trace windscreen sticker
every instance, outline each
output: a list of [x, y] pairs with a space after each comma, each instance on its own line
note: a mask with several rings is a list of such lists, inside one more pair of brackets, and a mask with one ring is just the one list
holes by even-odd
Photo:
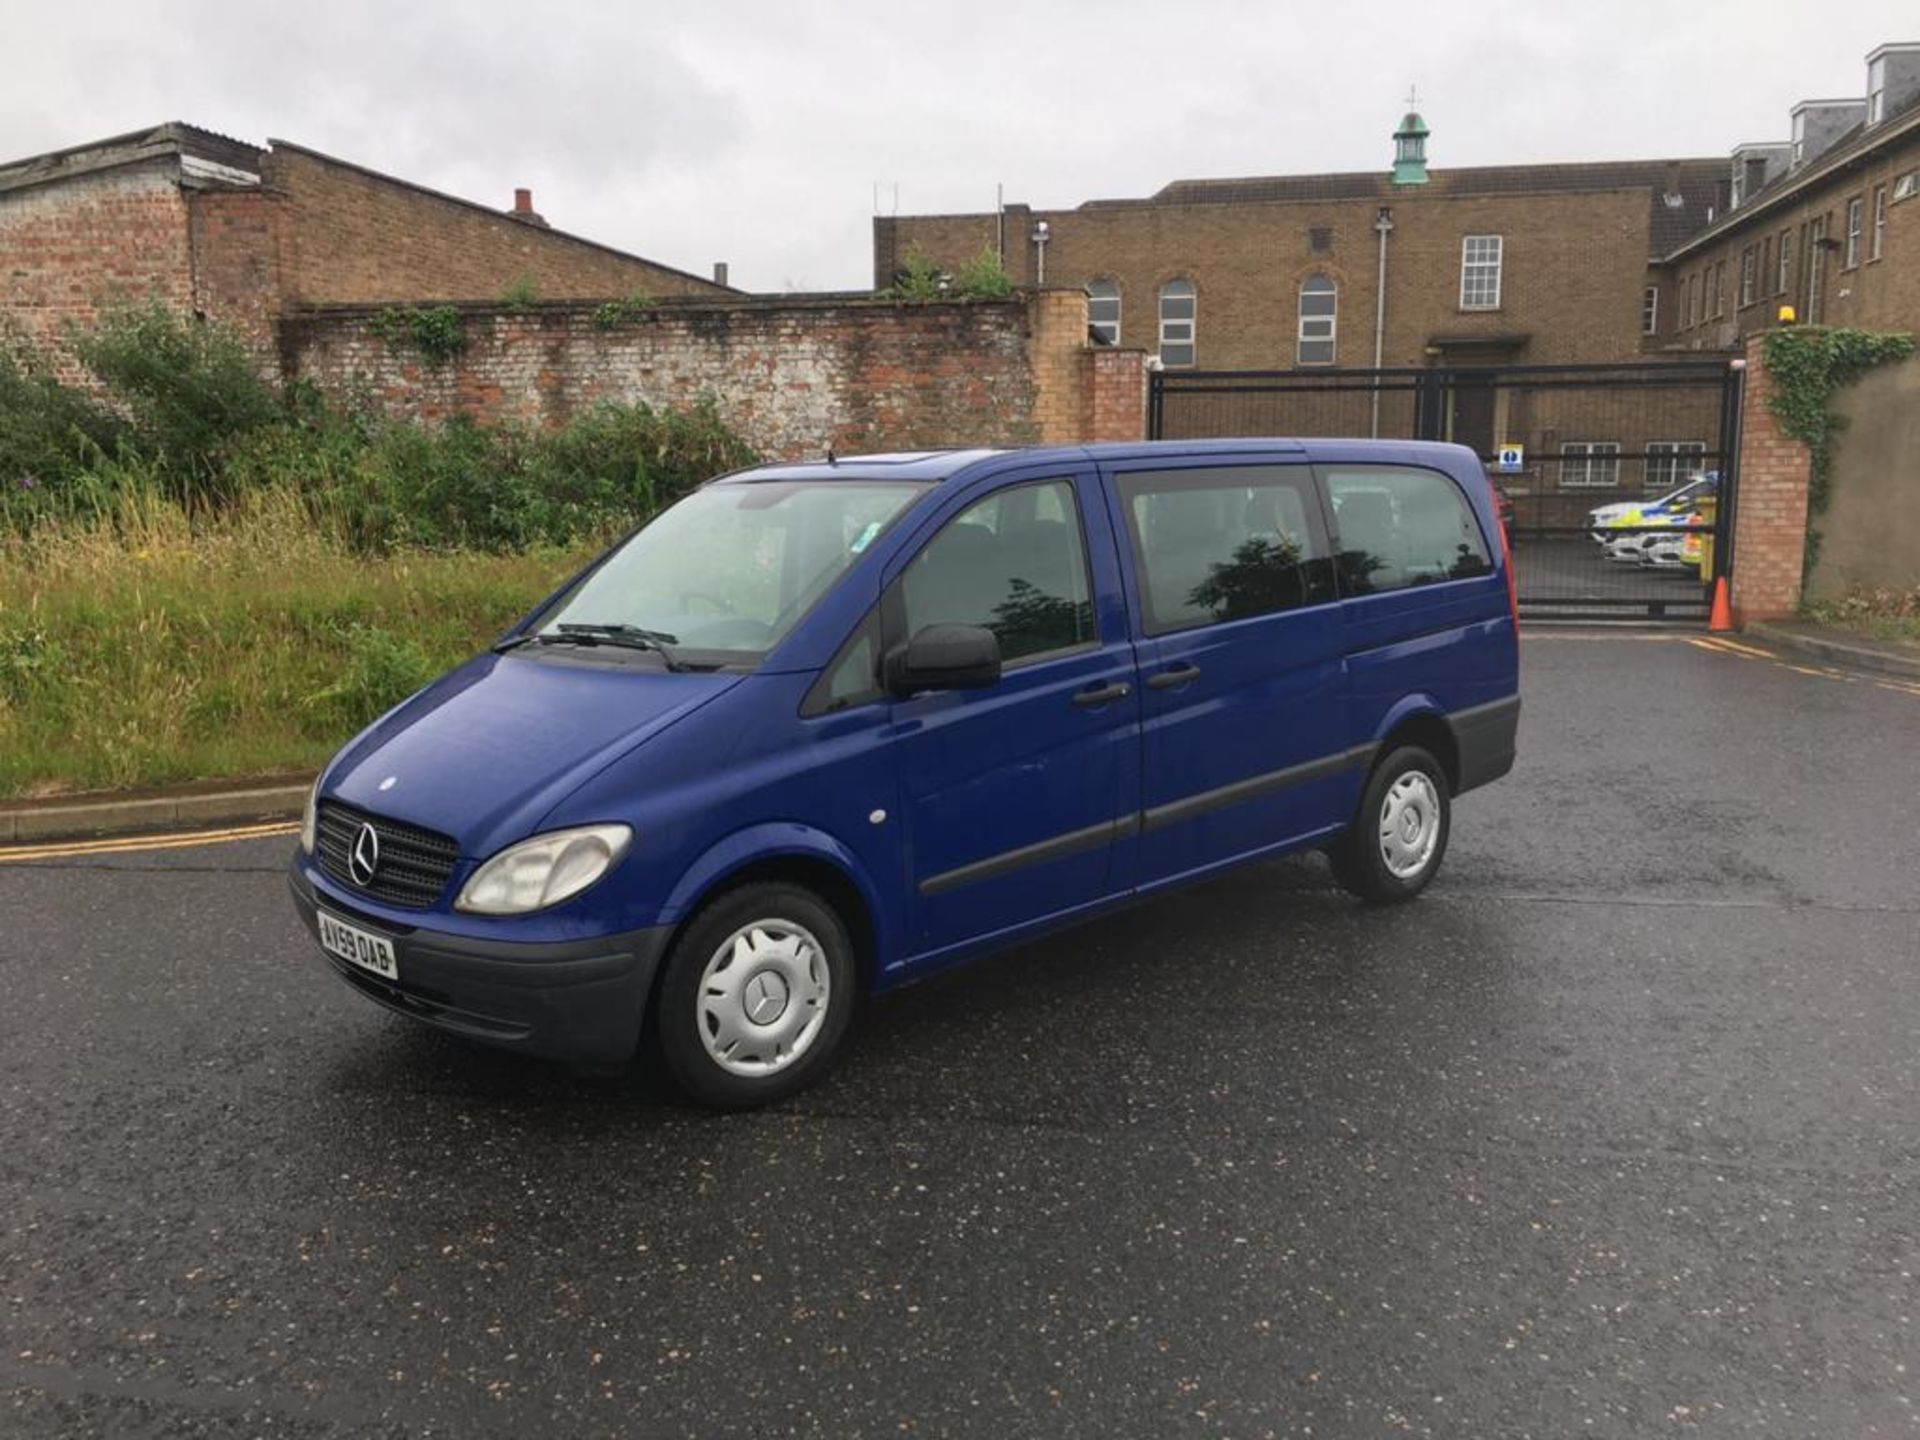
[[879, 532], [881, 528], [880, 522], [876, 521], [868, 524], [855, 539], [850, 547], [853, 554], [860, 554]]

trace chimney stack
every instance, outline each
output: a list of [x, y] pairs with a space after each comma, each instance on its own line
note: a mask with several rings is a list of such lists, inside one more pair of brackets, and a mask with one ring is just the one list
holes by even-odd
[[532, 202], [532, 192], [530, 188], [519, 187], [514, 190], [514, 205], [509, 217], [518, 221], [544, 228], [550, 228], [544, 217], [534, 210]]
[[729, 266], [727, 261], [716, 261], [713, 265], [713, 282], [717, 285], [725, 287], [729, 285]]

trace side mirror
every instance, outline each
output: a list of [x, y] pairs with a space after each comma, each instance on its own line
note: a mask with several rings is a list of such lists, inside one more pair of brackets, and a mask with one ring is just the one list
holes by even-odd
[[905, 644], [888, 653], [884, 665], [885, 686], [892, 694], [904, 696], [923, 691], [984, 688], [996, 684], [1001, 676], [1001, 660], [997, 638], [990, 630], [977, 626], [958, 624], [937, 624], [924, 627]]

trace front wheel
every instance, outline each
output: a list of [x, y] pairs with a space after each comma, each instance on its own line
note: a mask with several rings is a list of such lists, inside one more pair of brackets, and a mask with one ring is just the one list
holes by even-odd
[[846, 928], [832, 907], [811, 889], [785, 883], [757, 883], [729, 892], [708, 905], [679, 937], [670, 952], [654, 1015], [661, 1054], [671, 1078], [690, 1099], [715, 1108], [738, 1109], [765, 1104], [797, 1091], [822, 1074], [846, 1031], [855, 1002], [857, 969]]
[[1328, 851], [1336, 881], [1344, 888], [1369, 903], [1384, 904], [1411, 899], [1428, 885], [1442, 862], [1450, 832], [1450, 789], [1445, 770], [1429, 752], [1417, 746], [1403, 746], [1389, 753], [1372, 772], [1350, 827]]

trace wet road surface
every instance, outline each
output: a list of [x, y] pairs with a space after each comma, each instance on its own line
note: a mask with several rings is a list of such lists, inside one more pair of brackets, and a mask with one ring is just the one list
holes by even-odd
[[1920, 1432], [1919, 889], [1914, 869], [1920, 690], [1685, 638], [1543, 634], [1525, 644], [1522, 758], [1512, 779], [1461, 801], [1447, 869], [1415, 906], [1367, 912], [1332, 889], [1317, 856], [1272, 863], [994, 959], [873, 1007], [828, 1083], [770, 1112], [717, 1118], [674, 1108], [642, 1081], [597, 1081], [470, 1047], [385, 1015], [327, 974], [283, 892], [284, 839], [0, 866], [0, 1429], [6, 1436], [1232, 1436], [1909, 1435]]

